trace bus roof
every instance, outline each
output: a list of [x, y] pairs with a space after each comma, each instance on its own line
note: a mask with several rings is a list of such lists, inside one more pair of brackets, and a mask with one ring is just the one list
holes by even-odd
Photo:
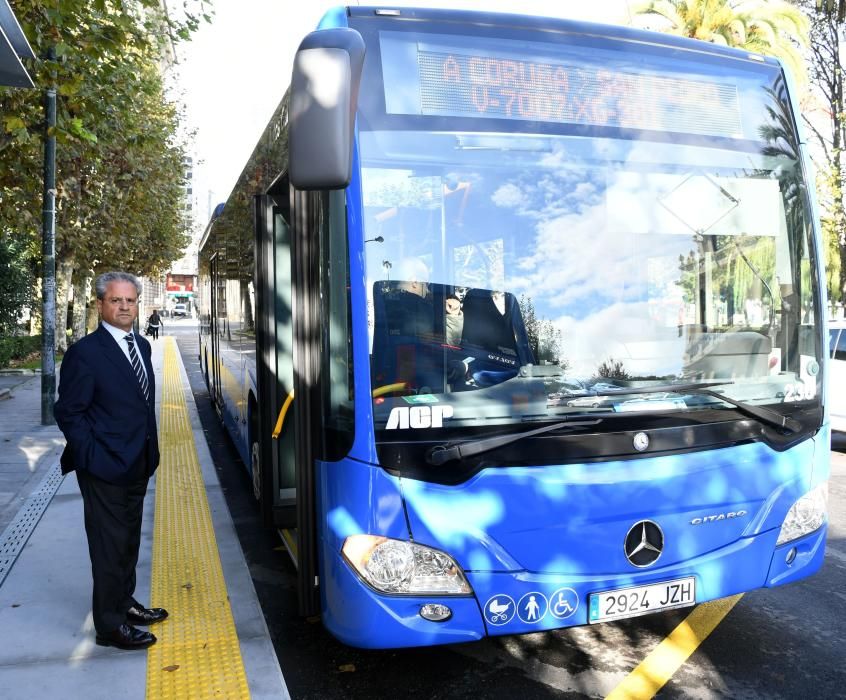
[[752, 60], [776, 66], [782, 66], [778, 59], [746, 50], [729, 47], [671, 34], [617, 25], [548, 17], [478, 11], [380, 6], [362, 7], [347, 7], [348, 17], [364, 19], [375, 17], [400, 21], [428, 21], [500, 26], [530, 30], [600, 36], [608, 39], [639, 43], [724, 57], [737, 60]]

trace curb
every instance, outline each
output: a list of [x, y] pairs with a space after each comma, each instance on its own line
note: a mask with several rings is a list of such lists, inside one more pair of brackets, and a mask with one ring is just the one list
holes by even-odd
[[26, 369], [2, 369], [0, 372], [0, 376], [30, 376], [36, 374], [36, 370]]

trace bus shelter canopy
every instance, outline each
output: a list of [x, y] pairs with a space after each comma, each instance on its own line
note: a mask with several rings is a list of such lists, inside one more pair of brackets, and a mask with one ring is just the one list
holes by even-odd
[[34, 83], [22, 63], [20, 58], [35, 58], [35, 55], [14, 14], [7, 0], [0, 0], [0, 85], [14, 87], [34, 87]]

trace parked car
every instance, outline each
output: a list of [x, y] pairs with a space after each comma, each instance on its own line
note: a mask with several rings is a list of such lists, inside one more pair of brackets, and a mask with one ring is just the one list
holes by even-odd
[[830, 406], [832, 429], [839, 431], [846, 431], [846, 392], [844, 388], [846, 384], [846, 320], [831, 320], [829, 324], [829, 335], [830, 369], [828, 379], [828, 401]]
[[567, 400], [586, 395], [589, 393], [582, 382], [576, 379], [571, 379], [557, 382], [556, 390], [548, 395], [548, 406], [566, 405]]
[[591, 391], [598, 393], [606, 392], [607, 391], [618, 392], [626, 387], [624, 387], [606, 382], [596, 382], [589, 387]]
[[686, 400], [677, 394], [668, 392], [661, 392], [654, 394], [648, 394], [624, 401], [621, 404], [617, 405], [615, 410], [623, 412], [629, 411], [650, 410], [682, 409], [688, 406]]
[[176, 318], [189, 316], [190, 312], [187, 304], [183, 303], [176, 303], [173, 308], [172, 312], [172, 316]]
[[585, 396], [568, 400], [565, 404], [570, 407], [583, 407], [598, 408], [598, 407], [610, 404], [612, 401], [617, 400], [616, 397], [600, 396], [593, 395], [595, 396]]

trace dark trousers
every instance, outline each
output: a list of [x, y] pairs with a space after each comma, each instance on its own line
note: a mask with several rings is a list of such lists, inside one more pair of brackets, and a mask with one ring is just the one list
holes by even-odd
[[133, 596], [136, 584], [136, 567], [139, 554], [143, 506], [148, 482], [147, 476], [134, 480], [130, 485], [118, 485], [101, 480], [84, 471], [77, 470], [77, 477], [83, 500], [85, 525], [92, 568], [93, 584], [92, 606], [94, 627], [98, 634], [106, 634], [116, 629], [125, 622], [126, 611], [136, 603]]
[[154, 340], [158, 338], [159, 332], [159, 327], [157, 326], [150, 326], [151, 333]]

